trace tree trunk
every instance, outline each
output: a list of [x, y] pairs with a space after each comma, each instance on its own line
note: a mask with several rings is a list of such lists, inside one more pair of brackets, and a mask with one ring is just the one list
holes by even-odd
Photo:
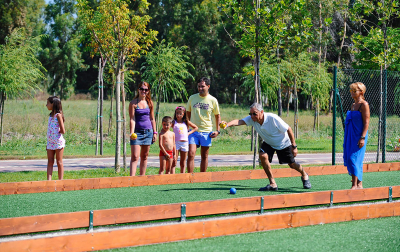
[[124, 171], [128, 170], [127, 169], [126, 152], [126, 116], [125, 101], [125, 97], [124, 78], [124, 65], [122, 65], [121, 81], [122, 99], [122, 105], [123, 117], [122, 121], [123, 125], [123, 131], [122, 135], [123, 143], [123, 163]]
[[156, 131], [158, 131], [159, 117], [159, 111], [161, 99], [162, 85], [162, 79], [160, 75], [158, 82], [157, 92], [156, 97], [157, 101], [155, 113], [155, 117]]
[[108, 129], [108, 136], [110, 136], [112, 124], [113, 112], [113, 103], [115, 88], [115, 75], [116, 74], [112, 73], [113, 77], [112, 75], [112, 84], [111, 91], [110, 108], [109, 124]]
[[104, 79], [103, 77], [106, 60], [104, 59], [102, 59], [101, 74], [101, 79], [100, 77], [101, 82], [100, 95], [100, 155], [103, 155], [103, 110], [104, 92]]
[[315, 132], [316, 129], [319, 130], [319, 99], [316, 99], [316, 103], [314, 107], [315, 111], [314, 116], [314, 120], [313, 131]]
[[121, 56], [119, 56], [117, 65], [116, 70], [116, 75], [117, 73], [116, 80], [116, 89], [115, 87], [116, 95], [116, 135], [115, 156], [115, 172], [119, 173], [120, 171], [120, 157], [121, 137], [121, 121], [120, 100], [120, 83], [122, 82], [121, 77], [121, 63], [122, 59]]
[[3, 141], [3, 122], [4, 108], [4, 104], [6, 96], [5, 97], [5, 92], [0, 92], [0, 144], [2, 147]]
[[288, 86], [287, 97], [287, 113], [286, 117], [290, 116], [289, 115], [290, 101], [290, 90]]
[[100, 104], [101, 94], [100, 90], [101, 86], [101, 58], [99, 58], [99, 62], [98, 79], [98, 93], [97, 108], [97, 112], [96, 129], [96, 144], [95, 153], [96, 157], [98, 155], [99, 139], [100, 120]]
[[278, 116], [282, 116], [282, 101], [281, 92], [282, 94], [281, 87], [281, 83], [279, 83], [278, 92]]
[[[255, 62], [254, 66], [255, 70], [255, 102], [260, 103], [261, 103], [261, 94], [260, 77], [259, 73], [260, 55], [258, 45], [257, 45], [259, 37], [259, 30], [260, 20], [258, 10], [260, 7], [260, 1], [256, 0], [256, 4], [255, 9], [256, 15], [255, 19], [256, 23], [256, 36], [255, 40], [256, 44], [255, 51]], [[257, 150], [258, 149], [257, 144], [260, 140], [256, 131], [254, 131], [254, 145], [253, 164], [253, 168], [254, 170], [256, 166], [256, 162]]]
[[297, 140], [298, 136], [298, 107], [297, 90], [297, 81], [295, 76], [294, 79], [294, 88], [293, 92], [294, 96], [294, 136]]
[[376, 163], [380, 162], [379, 161], [379, 155], [381, 146], [382, 130], [382, 124], [383, 102], [382, 95], [383, 97], [383, 66], [381, 66], [380, 71], [380, 103], [379, 112], [378, 131], [378, 141], [377, 150]]

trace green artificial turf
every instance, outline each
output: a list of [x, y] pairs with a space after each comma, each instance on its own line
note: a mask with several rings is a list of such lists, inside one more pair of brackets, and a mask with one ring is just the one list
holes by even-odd
[[[315, 176], [310, 177], [313, 188], [310, 190], [303, 189], [300, 177], [280, 178], [276, 178], [279, 188], [279, 192], [259, 192], [258, 189], [266, 185], [268, 180], [265, 179], [200, 183], [168, 185], [149, 186], [75, 191], [43, 193], [12, 195], [6, 195], [0, 196], [0, 218], [37, 215], [103, 209], [163, 204], [220, 199], [270, 195], [274, 194], [307, 192], [344, 189], [349, 189], [351, 184], [351, 177], [346, 174]], [[385, 172], [365, 173], [363, 184], [365, 188], [373, 187], [390, 186], [399, 185], [400, 177], [400, 171]], [[234, 186], [237, 190], [237, 194], [233, 195], [229, 194], [229, 189]]]
[[336, 251], [340, 252], [345, 251], [400, 251], [400, 217], [393, 217], [363, 220], [320, 225], [309, 226], [244, 234], [192, 240], [135, 247], [114, 249], [106, 251], [121, 252], [126, 252], [133, 251], [137, 252], [152, 251], [164, 251], [162, 252], [175, 251], [195, 252], [202, 251], [226, 251], [228, 252], [237, 251], [305, 251], [309, 252], [316, 251]]

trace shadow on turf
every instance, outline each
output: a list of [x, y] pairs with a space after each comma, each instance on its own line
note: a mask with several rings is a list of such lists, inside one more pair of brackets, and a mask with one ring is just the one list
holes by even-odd
[[[238, 191], [256, 191], [260, 190], [257, 188], [246, 186], [235, 184], [213, 184], [216, 186], [222, 186], [220, 187], [216, 187], [206, 188], [202, 187], [194, 188], [183, 188], [159, 190], [164, 192], [173, 191], [201, 191], [199, 190], [209, 191], [213, 190], [213, 191], [217, 190], [222, 191], [229, 191], [231, 187], [233, 187]], [[276, 194], [285, 193], [300, 193], [309, 192], [310, 190], [294, 187], [285, 188], [279, 187], [279, 191], [265, 191], [263, 192]]]

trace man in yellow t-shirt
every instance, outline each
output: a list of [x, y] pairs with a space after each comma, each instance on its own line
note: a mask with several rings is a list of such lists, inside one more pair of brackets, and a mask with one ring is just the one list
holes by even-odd
[[[211, 139], [217, 137], [220, 133], [220, 127], [219, 125], [221, 120], [220, 115], [219, 107], [217, 99], [209, 94], [210, 82], [209, 78], [203, 77], [199, 81], [197, 86], [199, 93], [190, 96], [187, 105], [187, 119], [194, 123], [198, 127], [197, 131], [189, 135], [189, 151], [187, 163], [188, 172], [192, 173], [194, 169], [194, 160], [197, 148], [201, 145], [201, 156], [200, 171], [205, 173], [208, 165], [208, 159], [209, 147], [212, 146]], [[216, 131], [213, 131], [212, 115], [215, 115], [216, 127]]]

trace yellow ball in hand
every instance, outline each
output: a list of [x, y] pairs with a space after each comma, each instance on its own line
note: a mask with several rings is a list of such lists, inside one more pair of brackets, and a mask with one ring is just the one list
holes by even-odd
[[132, 133], [131, 135], [131, 139], [136, 139], [137, 138], [137, 134], [136, 133]]
[[224, 129], [225, 129], [226, 125], [225, 123], [220, 123], [220, 127]]

